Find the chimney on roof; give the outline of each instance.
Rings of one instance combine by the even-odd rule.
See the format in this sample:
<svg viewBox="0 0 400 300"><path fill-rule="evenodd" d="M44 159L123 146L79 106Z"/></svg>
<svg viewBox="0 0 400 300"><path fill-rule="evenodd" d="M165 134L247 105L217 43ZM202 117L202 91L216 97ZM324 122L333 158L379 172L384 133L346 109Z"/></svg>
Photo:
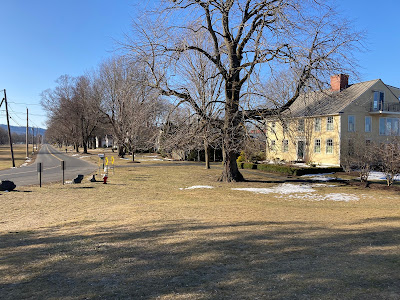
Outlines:
<svg viewBox="0 0 400 300"><path fill-rule="evenodd" d="M334 91L340 91L348 87L348 81L349 75L343 74L338 74L330 77L331 83L331 90Z"/></svg>

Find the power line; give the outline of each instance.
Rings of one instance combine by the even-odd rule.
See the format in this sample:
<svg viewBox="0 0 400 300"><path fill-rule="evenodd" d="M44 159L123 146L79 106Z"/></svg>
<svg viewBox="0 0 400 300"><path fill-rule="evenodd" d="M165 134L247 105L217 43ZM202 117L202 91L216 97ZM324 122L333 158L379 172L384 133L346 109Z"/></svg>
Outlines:
<svg viewBox="0 0 400 300"><path fill-rule="evenodd" d="M35 106L41 106L41 104L35 104L29 103L17 102L11 101L11 102L9 101L8 103L16 104L20 105Z"/></svg>
<svg viewBox="0 0 400 300"><path fill-rule="evenodd" d="M23 113L15 112L14 110L9 107L9 110L10 110L14 113L12 114L9 112L9 118L15 123L19 126L21 127L25 127L27 126L22 126L16 119L15 117L23 121L26 121L17 115L26 115ZM29 122L31 122L35 127L39 128L39 126L33 120L29 118ZM38 116L42 116L44 115L29 114L32 115ZM5 112L5 110L1 110L0 112ZM5 115L3 114L1 113L1 115Z"/></svg>
<svg viewBox="0 0 400 300"><path fill-rule="evenodd" d="M23 119L22 118L18 116L18 113L14 111L11 107L10 105L9 107L9 111L10 109L13 113L13 115L14 113L16 117L23 121L25 120Z"/></svg>
<svg viewBox="0 0 400 300"><path fill-rule="evenodd" d="M30 113L30 115L34 116L47 117L47 115L40 114L36 114ZM26 115L26 113L19 112L15 112L14 110L14 114L22 115ZM0 110L0 112L5 112L5 110Z"/></svg>
<svg viewBox="0 0 400 300"><path fill-rule="evenodd" d="M12 117L10 113L9 117L11 120L19 126L21 127L25 127L26 126L22 126L19 122L15 120L16 119Z"/></svg>
<svg viewBox="0 0 400 300"><path fill-rule="evenodd" d="M8 100L12 100L7 102L10 103L18 104L23 105L42 106L40 105L42 104L34 103L30 103L32 102L26 99L17 98L11 97L13 98L8 97Z"/></svg>

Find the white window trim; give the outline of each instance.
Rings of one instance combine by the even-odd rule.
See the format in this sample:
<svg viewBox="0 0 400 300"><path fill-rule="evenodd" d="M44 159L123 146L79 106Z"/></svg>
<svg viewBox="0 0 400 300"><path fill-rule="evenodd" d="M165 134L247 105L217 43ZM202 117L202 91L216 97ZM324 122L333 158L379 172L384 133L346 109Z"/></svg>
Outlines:
<svg viewBox="0 0 400 300"><path fill-rule="evenodd" d="M282 152L286 153L289 152L289 141L287 140L283 140L282 143ZM287 148L285 151L285 142L287 142Z"/></svg>
<svg viewBox="0 0 400 300"><path fill-rule="evenodd" d="M348 115L348 132L356 132L356 116L354 115ZM353 126L353 130L350 130L350 118L352 117L354 121Z"/></svg>
<svg viewBox="0 0 400 300"><path fill-rule="evenodd" d="M325 148L326 146L326 154L331 155L335 154L334 153L334 139L330 138L326 139ZM332 152L330 152L332 153L328 152L328 140L332 140Z"/></svg>
<svg viewBox="0 0 400 300"><path fill-rule="evenodd" d="M364 131L367 132L372 132L372 117L370 116L365 116ZM370 121L369 125L370 125L369 131L367 131L367 119L371 120Z"/></svg>
<svg viewBox="0 0 400 300"><path fill-rule="evenodd" d="M334 120L333 116L328 116L326 120L327 124L326 125L326 130L329 131L334 131ZM331 123L328 122L329 118L332 118L332 123ZM329 128L330 123L332 126L332 129Z"/></svg>
<svg viewBox="0 0 400 300"><path fill-rule="evenodd" d="M379 135L382 136L400 136L400 131L399 129L399 134L395 135L389 134L387 132L387 119L397 119L398 121L398 126L400 126L400 118L388 117L380 117L379 120ZM384 121L384 132L382 135L381 130L381 119L385 120Z"/></svg>
<svg viewBox="0 0 400 300"><path fill-rule="evenodd" d="M316 117L314 121L315 121L314 126L314 131L319 132L321 132L322 124L322 119L320 117ZM319 120L319 128L317 128L317 120Z"/></svg>
<svg viewBox="0 0 400 300"><path fill-rule="evenodd" d="M318 139L314 139L314 153L320 154L322 149L321 150L322 146L321 143L321 139L317 138ZM316 141L319 140L319 150L317 153L316 148Z"/></svg>

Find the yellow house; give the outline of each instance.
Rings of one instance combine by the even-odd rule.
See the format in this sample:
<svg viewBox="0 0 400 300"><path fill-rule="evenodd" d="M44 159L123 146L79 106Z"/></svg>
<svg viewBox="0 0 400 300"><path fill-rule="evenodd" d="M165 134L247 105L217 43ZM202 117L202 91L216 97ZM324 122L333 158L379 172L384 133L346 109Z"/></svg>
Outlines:
<svg viewBox="0 0 400 300"><path fill-rule="evenodd" d="M267 143L267 159L275 161L284 161L288 162L299 161L316 164L333 165L341 165L345 151L355 137L365 140L365 143L374 142L384 142L388 135L400 135L400 89L384 84L380 79L348 85L348 75L342 74L331 76L331 89L323 91L313 92L301 95L280 117L270 117L266 118Z"/></svg>

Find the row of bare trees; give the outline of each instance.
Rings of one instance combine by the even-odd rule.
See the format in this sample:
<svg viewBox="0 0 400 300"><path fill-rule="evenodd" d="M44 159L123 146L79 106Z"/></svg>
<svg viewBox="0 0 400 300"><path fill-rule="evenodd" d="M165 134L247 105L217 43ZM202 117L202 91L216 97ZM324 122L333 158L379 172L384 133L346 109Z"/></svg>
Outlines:
<svg viewBox="0 0 400 300"><path fill-rule="evenodd" d="M324 2L308 0L159 0L154 11L143 12L141 19L135 19L132 34L122 45L125 51L124 57L113 59L101 65L97 74L73 79L74 84L70 85L71 79L67 80L68 89L64 90L64 77L56 89L43 93L43 103L50 113L50 126L62 126L70 139L79 137L83 144L92 131L102 122L110 123L121 149L139 147L147 142L161 115L167 114L162 130L164 135L160 140L174 144L202 143L205 149L216 143L221 144L224 166L220 181L240 181L244 179L237 166L236 159L239 150L243 148L248 120L260 120L267 115L279 115L291 105L301 93L326 87L330 75L338 73L354 74L354 60L351 53L359 47L362 35L352 30L347 21L338 17L334 9ZM72 106L74 111L67 115L75 121L61 121L65 112L64 106ZM91 114L100 114L100 118L91 118ZM165 109L171 105L177 109ZM88 104L79 103L88 100ZM140 136L147 136L144 141Z"/></svg>
<svg viewBox="0 0 400 300"><path fill-rule="evenodd" d="M158 133L160 118L164 110L164 104L157 93L149 88L146 84L146 74L136 65L122 57L115 57L101 64L97 71L74 78L67 75L61 76L57 81L57 87L42 92L42 103L49 115L47 138L60 144L65 143L74 143L77 152L81 144L84 153L87 153L89 145L93 145L93 140L95 136L111 135L118 146L119 155L122 156L127 152L133 153L137 150L147 150L153 147Z"/></svg>
<svg viewBox="0 0 400 300"><path fill-rule="evenodd" d="M362 135L358 134L353 136L344 147L344 153L342 153L342 166L346 172L354 171L359 172L360 180L367 184L371 171L380 171L384 173L387 185L391 186L395 180L396 176L400 175L400 136L390 136L385 140L379 143L368 140Z"/></svg>

